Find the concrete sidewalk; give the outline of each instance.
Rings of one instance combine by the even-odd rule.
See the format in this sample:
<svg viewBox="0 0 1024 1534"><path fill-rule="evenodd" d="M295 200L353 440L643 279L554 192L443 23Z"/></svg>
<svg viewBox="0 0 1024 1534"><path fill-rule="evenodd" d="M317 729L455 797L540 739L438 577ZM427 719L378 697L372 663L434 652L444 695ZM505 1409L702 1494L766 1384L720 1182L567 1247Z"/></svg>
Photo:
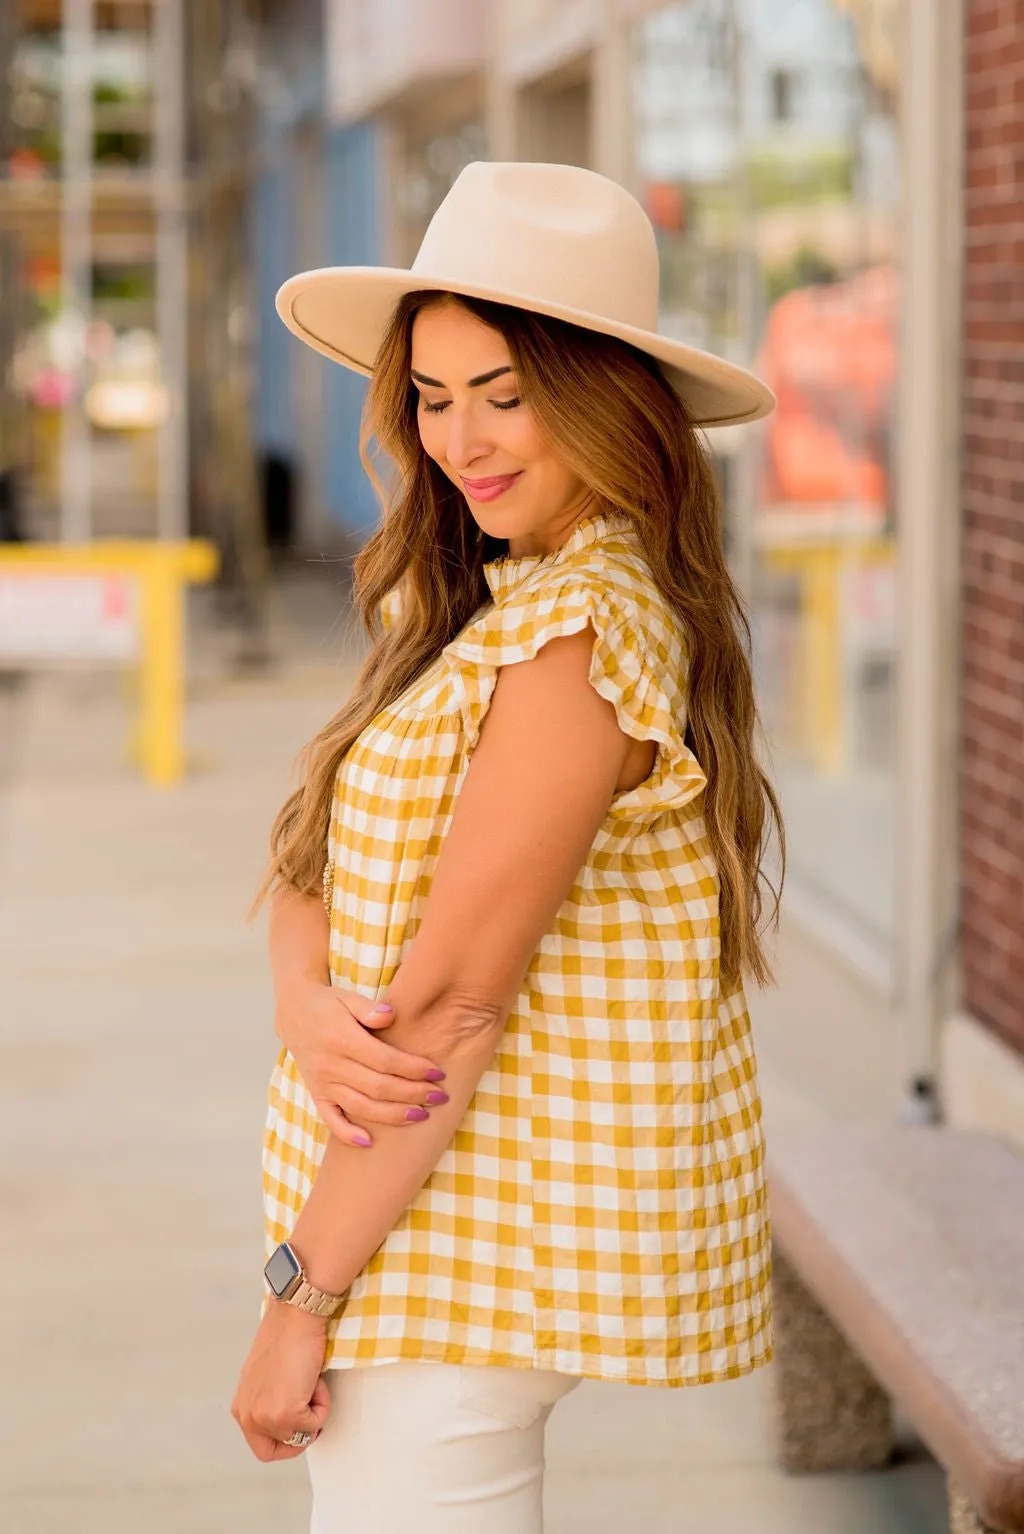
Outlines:
<svg viewBox="0 0 1024 1534"><path fill-rule="evenodd" d="M0 783L0 1024L5 1065L0 1086L6 1254L0 1269L3 1392L0 1407L0 1528L7 1534L235 1534L301 1534L309 1504L302 1465L265 1469L252 1460L227 1412L234 1382L258 1316L261 1293L259 1147L265 1085L274 1052L262 922L247 928L243 915L259 874L270 819L284 794L291 756L343 697L353 672L333 637L307 645L306 620L279 635L282 669L264 679L232 680L211 664L197 666L189 728L196 769L179 791L164 794L144 787L121 761L122 703L109 679L44 677L0 701L3 776ZM715 1530L717 1534L937 1534L946 1527L941 1476L930 1460L915 1454L882 1475L788 1480L771 1468L765 1421L766 1373L749 1380L695 1391L665 1392L585 1384L554 1414L549 1439L549 1534ZM815 1111L766 1056L763 1062L768 1119Z"/></svg>

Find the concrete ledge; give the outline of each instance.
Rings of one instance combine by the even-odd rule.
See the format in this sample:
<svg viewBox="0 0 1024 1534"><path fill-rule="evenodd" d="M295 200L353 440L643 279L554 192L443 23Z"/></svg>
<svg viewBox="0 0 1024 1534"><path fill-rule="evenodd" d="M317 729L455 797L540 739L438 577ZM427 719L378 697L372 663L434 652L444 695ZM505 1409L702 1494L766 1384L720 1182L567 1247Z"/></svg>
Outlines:
<svg viewBox="0 0 1024 1534"><path fill-rule="evenodd" d="M967 1493L980 1521L956 1534L980 1534L985 1526L1024 1533L1024 1436L1019 1414L1024 1353L1009 1317L1017 1315L1024 1244L1019 1224L1005 1218L1005 1211L1019 1207L1024 1186L1024 1158L995 1136L943 1128L833 1126L773 1133L768 1157L774 1249L781 1247L801 1284L826 1313L834 1331L815 1325L814 1311L782 1277L778 1368L786 1346L797 1355L779 1383L791 1393L782 1416L782 1447L791 1462L823 1468L826 1453L847 1469L858 1451L842 1430L842 1421L869 1407L871 1429L864 1453L880 1454L885 1448L864 1376L843 1360L848 1346L904 1411L938 1460Z"/></svg>

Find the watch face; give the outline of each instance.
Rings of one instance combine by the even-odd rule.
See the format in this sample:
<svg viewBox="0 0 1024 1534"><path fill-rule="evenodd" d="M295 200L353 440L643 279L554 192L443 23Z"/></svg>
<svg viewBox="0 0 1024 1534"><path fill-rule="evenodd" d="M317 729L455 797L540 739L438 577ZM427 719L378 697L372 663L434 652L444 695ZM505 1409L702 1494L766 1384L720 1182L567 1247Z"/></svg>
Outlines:
<svg viewBox="0 0 1024 1534"><path fill-rule="evenodd" d="M300 1265L288 1245L283 1243L274 1251L265 1267L265 1276L271 1292L279 1299L286 1297L289 1288L301 1273Z"/></svg>

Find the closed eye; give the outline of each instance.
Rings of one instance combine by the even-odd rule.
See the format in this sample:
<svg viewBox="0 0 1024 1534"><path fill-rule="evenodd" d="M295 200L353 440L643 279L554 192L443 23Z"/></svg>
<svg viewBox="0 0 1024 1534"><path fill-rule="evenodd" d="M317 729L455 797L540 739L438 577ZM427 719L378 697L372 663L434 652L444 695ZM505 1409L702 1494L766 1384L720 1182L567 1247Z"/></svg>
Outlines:
<svg viewBox="0 0 1024 1534"><path fill-rule="evenodd" d="M521 398L517 397L507 401L488 401L495 410L505 411L510 410L518 407L521 403ZM450 401L431 403L421 399L421 403L426 413L439 414L448 408Z"/></svg>

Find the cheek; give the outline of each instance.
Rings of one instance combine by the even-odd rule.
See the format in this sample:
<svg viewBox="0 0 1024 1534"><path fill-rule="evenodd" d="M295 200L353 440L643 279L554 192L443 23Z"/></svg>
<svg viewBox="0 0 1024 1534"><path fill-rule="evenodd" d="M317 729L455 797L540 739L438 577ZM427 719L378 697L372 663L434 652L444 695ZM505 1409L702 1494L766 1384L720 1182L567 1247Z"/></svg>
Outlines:
<svg viewBox="0 0 1024 1534"><path fill-rule="evenodd" d="M510 424L511 430L505 442L506 447L525 465L531 469L534 481L539 486L543 484L545 494L563 497L569 493L576 482L574 474L554 452L539 430L532 417L524 413L523 417ZM520 418L520 411L510 413Z"/></svg>
<svg viewBox="0 0 1024 1534"><path fill-rule="evenodd" d="M525 466L547 469L550 453L529 411L522 407L498 416L499 425L495 436L503 448Z"/></svg>
<svg viewBox="0 0 1024 1534"><path fill-rule="evenodd" d="M574 501L584 489L583 483L571 469L559 458L548 452L538 462L535 478L538 489L547 505L565 507Z"/></svg>

